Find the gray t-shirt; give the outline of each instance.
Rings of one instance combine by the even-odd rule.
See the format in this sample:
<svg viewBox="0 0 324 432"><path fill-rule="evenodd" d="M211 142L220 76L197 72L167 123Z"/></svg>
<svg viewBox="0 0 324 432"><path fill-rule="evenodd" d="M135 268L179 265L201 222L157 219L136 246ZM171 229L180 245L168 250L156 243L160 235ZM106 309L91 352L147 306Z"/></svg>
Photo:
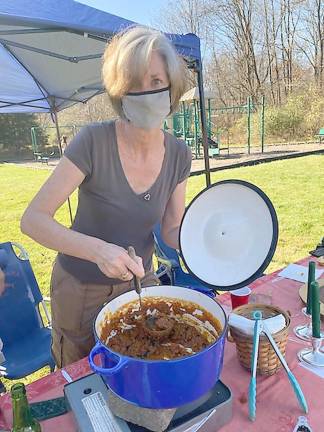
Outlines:
<svg viewBox="0 0 324 432"><path fill-rule="evenodd" d="M115 121L91 124L83 128L69 144L64 155L78 167L85 175L85 179L79 187L77 212L71 229L98 238L125 248L131 245L135 248L137 255L142 257L145 270L150 270L154 245L152 233L154 226L161 221L168 202L176 186L189 176L191 165L191 151L184 142L165 132L164 133L165 153L161 170L156 180L149 190L137 195L130 186L124 173L119 155L116 136ZM111 284L120 283L120 280L113 279L106 277L94 263L64 254L59 254L59 260L64 269L83 283Z"/></svg>

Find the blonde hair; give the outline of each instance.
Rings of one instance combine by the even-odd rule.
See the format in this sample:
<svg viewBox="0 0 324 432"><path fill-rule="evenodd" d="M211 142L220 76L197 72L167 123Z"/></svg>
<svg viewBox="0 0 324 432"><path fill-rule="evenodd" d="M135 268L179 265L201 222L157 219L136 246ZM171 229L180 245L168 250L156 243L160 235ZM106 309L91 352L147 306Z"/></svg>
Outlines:
<svg viewBox="0 0 324 432"><path fill-rule="evenodd" d="M152 52L153 50L159 53L165 62L166 70L170 82L171 104L170 114L176 111L181 97L184 93L186 89L188 72L185 62L177 53L174 47L164 34L159 31L140 26L136 26L115 35L112 40L108 43L103 56L102 78L113 107L119 116L124 117L121 102L121 98L128 93L131 88L140 84L147 70Z"/></svg>

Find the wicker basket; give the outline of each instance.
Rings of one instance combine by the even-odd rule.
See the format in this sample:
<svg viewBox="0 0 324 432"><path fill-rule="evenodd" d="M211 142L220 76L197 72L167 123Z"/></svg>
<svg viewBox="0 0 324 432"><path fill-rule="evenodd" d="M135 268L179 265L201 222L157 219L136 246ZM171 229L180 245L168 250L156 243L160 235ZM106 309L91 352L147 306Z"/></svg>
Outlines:
<svg viewBox="0 0 324 432"><path fill-rule="evenodd" d="M282 313L286 320L286 324L285 328L272 335L282 354L285 356L286 345L289 331L290 319L289 315L286 312L275 306L262 304L248 304L235 308L234 313L253 320L253 311L258 310L262 311L263 319L269 318ZM281 363L265 335L261 335L260 338L258 358L257 369L257 373L264 375L273 375L282 367ZM251 362L253 343L253 336L249 336L230 326L230 333L228 339L235 342L238 356L241 364L244 368L251 369Z"/></svg>

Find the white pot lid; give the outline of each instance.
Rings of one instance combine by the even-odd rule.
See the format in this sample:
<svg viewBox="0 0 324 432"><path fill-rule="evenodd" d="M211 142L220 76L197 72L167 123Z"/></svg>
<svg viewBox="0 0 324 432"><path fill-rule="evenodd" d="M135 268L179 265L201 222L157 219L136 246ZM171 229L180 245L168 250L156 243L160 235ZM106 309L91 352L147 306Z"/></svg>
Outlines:
<svg viewBox="0 0 324 432"><path fill-rule="evenodd" d="M263 191L254 185L242 180L226 180L214 184L204 190L196 196L187 208L181 224L179 237L180 249L183 261L188 271L205 284L219 290L234 290L249 284L260 276L269 264L274 254L278 239L278 222L275 210L270 200Z"/></svg>

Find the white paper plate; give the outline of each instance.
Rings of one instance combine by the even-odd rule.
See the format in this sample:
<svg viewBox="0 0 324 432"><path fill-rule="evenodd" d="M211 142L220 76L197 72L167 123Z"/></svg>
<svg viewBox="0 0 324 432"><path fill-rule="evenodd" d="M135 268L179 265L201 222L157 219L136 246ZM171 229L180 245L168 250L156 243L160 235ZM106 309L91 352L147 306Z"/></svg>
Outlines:
<svg viewBox="0 0 324 432"><path fill-rule="evenodd" d="M239 180L226 180L214 184L197 195L187 208L180 229L179 240L182 257L189 272L206 284L220 290L231 290L240 288L250 283L261 275L272 259L278 241L278 222L275 210L269 198L256 186L247 182Z"/></svg>

